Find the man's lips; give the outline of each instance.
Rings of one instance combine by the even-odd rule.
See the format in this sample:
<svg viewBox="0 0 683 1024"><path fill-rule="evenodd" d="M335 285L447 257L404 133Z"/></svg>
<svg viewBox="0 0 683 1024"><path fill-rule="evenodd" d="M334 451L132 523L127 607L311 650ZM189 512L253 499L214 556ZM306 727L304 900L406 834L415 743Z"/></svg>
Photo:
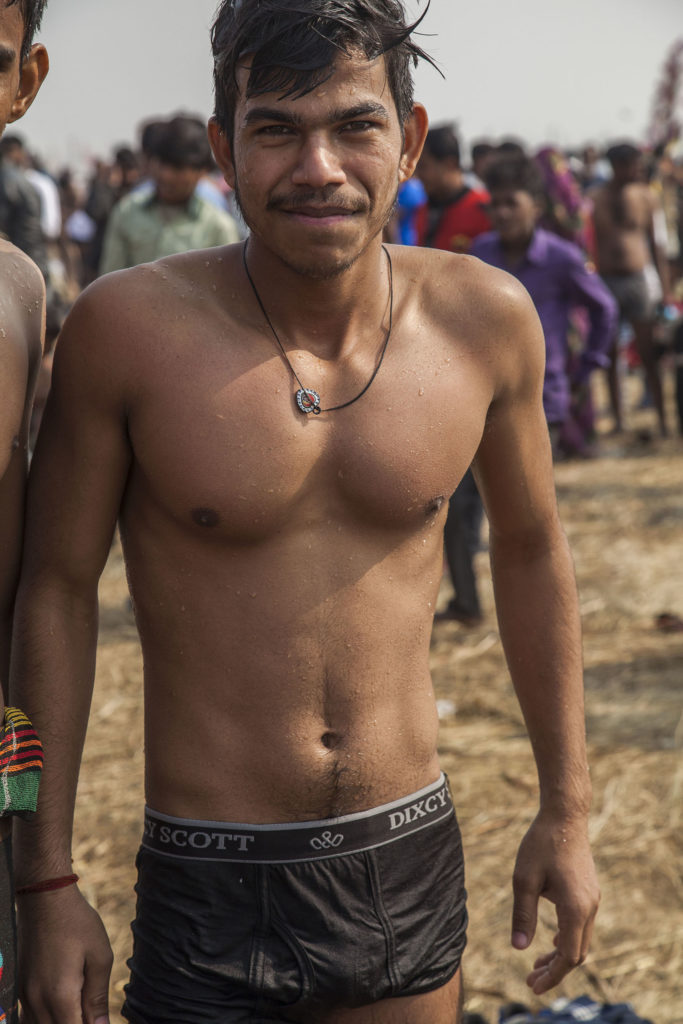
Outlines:
<svg viewBox="0 0 683 1024"><path fill-rule="evenodd" d="M294 216L298 216L315 219L332 219L348 217L353 215L359 211L346 208L338 207L316 207L310 206L298 207L280 207L281 212Z"/></svg>

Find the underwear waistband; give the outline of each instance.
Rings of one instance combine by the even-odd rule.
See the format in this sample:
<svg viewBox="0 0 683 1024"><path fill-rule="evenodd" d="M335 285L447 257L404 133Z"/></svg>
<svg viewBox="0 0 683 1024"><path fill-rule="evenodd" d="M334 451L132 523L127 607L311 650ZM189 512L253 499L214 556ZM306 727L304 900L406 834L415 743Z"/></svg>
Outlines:
<svg viewBox="0 0 683 1024"><path fill-rule="evenodd" d="M447 778L442 774L439 780L411 795L370 810L331 819L282 824L244 824L193 820L177 818L146 808L142 846L159 854L190 860L256 863L281 863L317 860L360 852L382 846L429 827L453 815L454 811Z"/></svg>

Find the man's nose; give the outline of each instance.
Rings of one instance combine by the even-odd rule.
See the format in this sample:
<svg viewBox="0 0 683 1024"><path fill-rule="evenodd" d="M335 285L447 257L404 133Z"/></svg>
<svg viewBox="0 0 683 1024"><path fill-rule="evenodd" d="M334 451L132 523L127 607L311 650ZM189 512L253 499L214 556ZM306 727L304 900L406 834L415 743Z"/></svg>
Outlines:
<svg viewBox="0 0 683 1024"><path fill-rule="evenodd" d="M331 140L321 134L315 134L302 141L299 151L297 165L292 176L293 184L310 186L316 188L322 188L331 184L339 185L346 181L346 176Z"/></svg>

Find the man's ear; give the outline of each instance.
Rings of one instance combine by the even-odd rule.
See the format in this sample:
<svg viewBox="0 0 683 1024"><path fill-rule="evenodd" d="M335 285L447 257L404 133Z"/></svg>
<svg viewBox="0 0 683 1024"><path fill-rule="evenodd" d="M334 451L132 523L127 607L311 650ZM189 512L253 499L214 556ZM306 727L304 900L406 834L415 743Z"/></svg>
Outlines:
<svg viewBox="0 0 683 1024"><path fill-rule="evenodd" d="M20 75L19 86L10 111L8 122L14 122L21 118L29 108L49 70L49 60L47 51L42 44L33 44L28 56L22 63Z"/></svg>
<svg viewBox="0 0 683 1024"><path fill-rule="evenodd" d="M224 131L219 125L215 117L211 117L208 124L208 131L209 139L216 163L221 170L228 185L234 189L236 181L236 175L233 161L232 146Z"/></svg>
<svg viewBox="0 0 683 1024"><path fill-rule="evenodd" d="M399 183L403 182L410 178L414 173L422 151L429 126L427 112L422 104L414 104L412 112L410 116L403 126L404 134L404 145L399 167Z"/></svg>

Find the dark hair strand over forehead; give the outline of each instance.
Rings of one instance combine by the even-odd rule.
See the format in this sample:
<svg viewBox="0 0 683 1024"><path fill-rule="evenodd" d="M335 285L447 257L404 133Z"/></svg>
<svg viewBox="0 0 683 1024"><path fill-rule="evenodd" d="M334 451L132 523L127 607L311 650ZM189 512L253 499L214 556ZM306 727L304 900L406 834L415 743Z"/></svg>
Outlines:
<svg viewBox="0 0 683 1024"><path fill-rule="evenodd" d="M251 97L274 91L288 98L298 98L312 91L331 77L338 54L363 53L369 61L385 56L388 82L402 124L412 113L413 87L410 65L423 59L434 65L433 61L410 37L426 14L430 3L416 23L407 24L402 0L222 0L212 28L216 117L222 129L232 136L238 94L237 71L247 55L251 60L246 96Z"/></svg>

